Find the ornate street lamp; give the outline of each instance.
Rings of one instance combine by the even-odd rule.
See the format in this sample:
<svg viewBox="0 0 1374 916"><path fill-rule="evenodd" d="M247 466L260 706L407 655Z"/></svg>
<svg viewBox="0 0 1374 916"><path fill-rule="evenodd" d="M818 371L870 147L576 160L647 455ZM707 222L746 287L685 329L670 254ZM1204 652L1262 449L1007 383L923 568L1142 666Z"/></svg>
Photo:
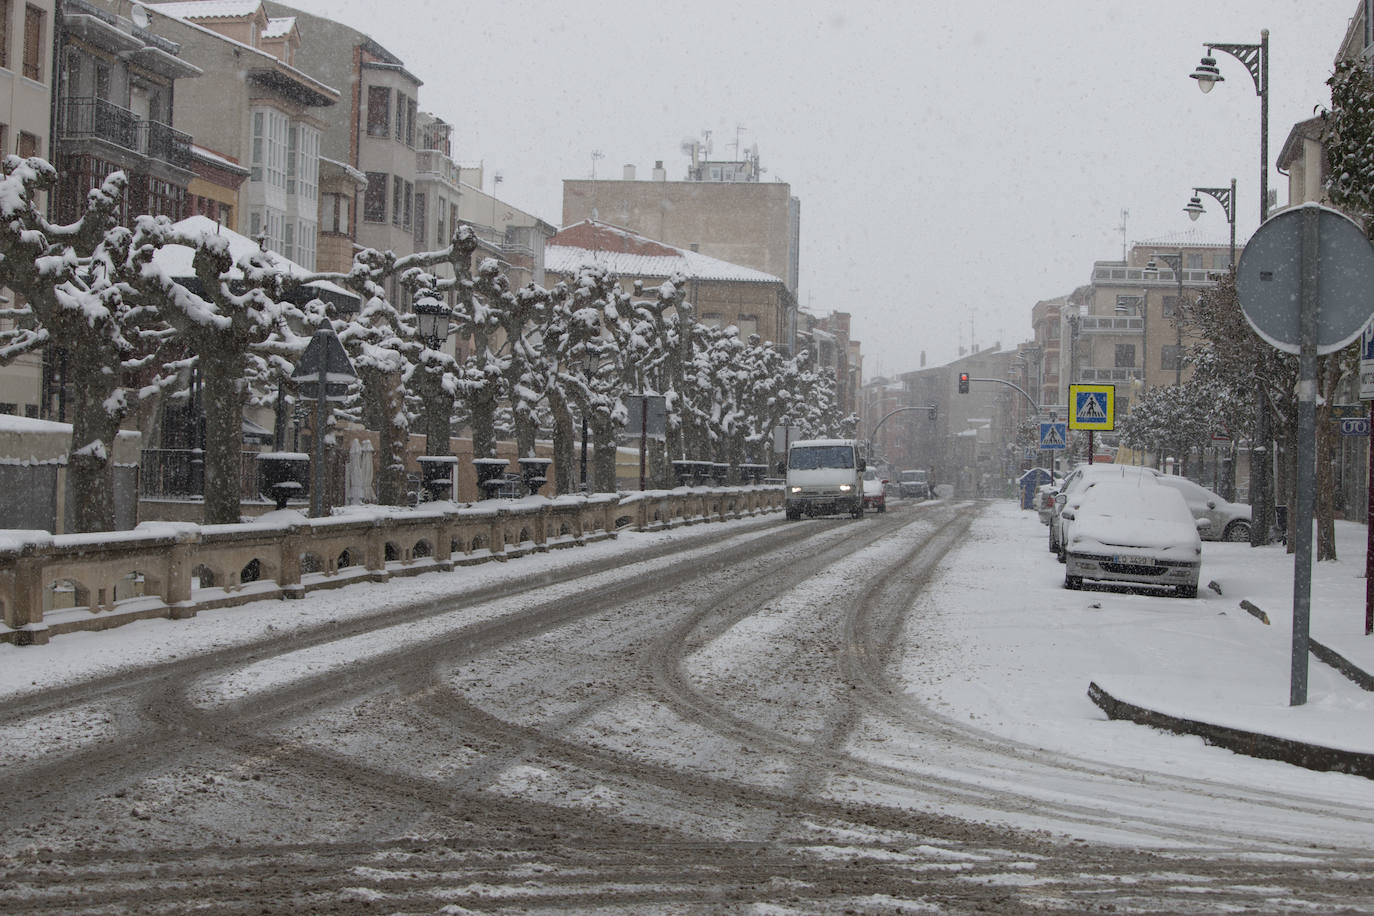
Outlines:
<svg viewBox="0 0 1374 916"><path fill-rule="evenodd" d="M415 301L413 308L416 316L419 335L429 349L438 351L448 335L452 311L443 301L437 298L425 297Z"/></svg>
<svg viewBox="0 0 1374 916"><path fill-rule="evenodd" d="M1268 215L1268 97L1269 33L1267 29L1261 31L1260 44L1231 44L1207 43L1208 55L1219 50L1231 55L1245 65L1252 78L1261 103L1260 154L1260 222L1266 222ZM1261 386L1257 386L1256 426L1251 457L1251 494L1252 516L1256 521L1251 527L1251 545L1258 546L1269 543L1269 521L1272 498L1270 492L1268 466L1268 444L1270 440L1269 401ZM1207 94L1223 78L1213 57L1205 56L1191 76L1198 84L1200 90Z"/></svg>
<svg viewBox="0 0 1374 916"><path fill-rule="evenodd" d="M1236 179L1232 178L1230 188L1215 188L1193 187L1194 195L1183 209L1192 221L1196 221L1205 211L1198 194L1206 194L1216 199L1223 209L1230 227L1230 267L1235 268L1236 253L1235 249L1236 221L1235 203L1236 197Z"/></svg>

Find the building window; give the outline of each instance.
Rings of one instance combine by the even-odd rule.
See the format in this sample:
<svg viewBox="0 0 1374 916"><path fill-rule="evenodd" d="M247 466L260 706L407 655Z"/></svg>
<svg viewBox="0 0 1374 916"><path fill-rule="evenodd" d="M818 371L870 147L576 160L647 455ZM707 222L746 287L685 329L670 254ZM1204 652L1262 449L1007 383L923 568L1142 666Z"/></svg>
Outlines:
<svg viewBox="0 0 1374 916"><path fill-rule="evenodd" d="M347 234L349 230L349 220L350 199L347 195L336 193L325 194L323 213L325 221L321 231L333 233Z"/></svg>
<svg viewBox="0 0 1374 916"><path fill-rule="evenodd" d="M379 172L366 172L368 184L365 194L363 220L370 222L385 222L387 197L390 182L388 174Z"/></svg>
<svg viewBox="0 0 1374 916"><path fill-rule="evenodd" d="M380 137L385 137L389 136L391 119L390 112L391 90L385 87L371 86L368 91L367 131L369 136Z"/></svg>
<svg viewBox="0 0 1374 916"><path fill-rule="evenodd" d="M403 142L406 134L405 122L408 109L406 96L398 91L396 94L396 116L394 124L395 128L394 138L399 142Z"/></svg>
<svg viewBox="0 0 1374 916"><path fill-rule="evenodd" d="M42 81L42 69L43 31L45 14L42 9L29 5L25 11L24 34L23 76L36 81Z"/></svg>
<svg viewBox="0 0 1374 916"><path fill-rule="evenodd" d="M10 0L0 0L0 68L9 69L10 65L8 52L9 46L9 28L11 5Z"/></svg>
<svg viewBox="0 0 1374 916"><path fill-rule="evenodd" d="M286 184L286 191L288 195L295 195L297 191L297 180L299 156L299 127L295 125L289 125L287 135Z"/></svg>
<svg viewBox="0 0 1374 916"><path fill-rule="evenodd" d="M1180 368L1182 364L1182 348L1175 344L1167 344L1162 346L1161 351L1161 369L1168 370L1176 370Z"/></svg>
<svg viewBox="0 0 1374 916"><path fill-rule="evenodd" d="M1131 368L1135 367L1135 344L1117 344L1115 347L1115 368Z"/></svg>
<svg viewBox="0 0 1374 916"><path fill-rule="evenodd" d="M440 195L437 199L437 206L436 211L437 221L436 244L442 245L446 245L450 239L447 230L446 216L448 205L447 199Z"/></svg>
<svg viewBox="0 0 1374 916"><path fill-rule="evenodd" d="M308 220L299 220L296 229L296 255L295 260L303 267L313 271L316 267L316 246L317 228L316 224Z"/></svg>
<svg viewBox="0 0 1374 916"><path fill-rule="evenodd" d="M18 407L17 403L0 402L0 414L7 415L13 415L17 413Z"/></svg>
<svg viewBox="0 0 1374 916"><path fill-rule="evenodd" d="M299 134L298 151L299 161L297 172L299 183L299 196L304 200L313 202L318 200L320 132L312 127L301 125L296 128Z"/></svg>
<svg viewBox="0 0 1374 916"><path fill-rule="evenodd" d="M266 181L268 185L286 190L287 184L287 136L288 122L286 116L278 111L263 109L254 111L252 115L252 158L250 164L250 181Z"/></svg>
<svg viewBox="0 0 1374 916"><path fill-rule="evenodd" d="M399 176L393 176L392 219L393 225L409 230L412 226L413 190L413 184L403 179Z"/></svg>
<svg viewBox="0 0 1374 916"><path fill-rule="evenodd" d="M284 223L282 253L288 260L290 260L300 263L296 250L296 227L294 221L288 220Z"/></svg>
<svg viewBox="0 0 1374 916"><path fill-rule="evenodd" d="M1186 255L1186 269L1199 270L1204 268L1202 253L1190 253Z"/></svg>
<svg viewBox="0 0 1374 916"><path fill-rule="evenodd" d="M406 127L404 141L407 146L414 147L415 143L415 126L417 118L417 101L413 98L409 98L407 102Z"/></svg>
<svg viewBox="0 0 1374 916"><path fill-rule="evenodd" d="M39 406L36 404L25 404L25 417L32 419L37 419L39 416Z"/></svg>
<svg viewBox="0 0 1374 916"><path fill-rule="evenodd" d="M416 245L421 248L427 244L426 205L426 195L422 192L415 192L414 197L414 236Z"/></svg>

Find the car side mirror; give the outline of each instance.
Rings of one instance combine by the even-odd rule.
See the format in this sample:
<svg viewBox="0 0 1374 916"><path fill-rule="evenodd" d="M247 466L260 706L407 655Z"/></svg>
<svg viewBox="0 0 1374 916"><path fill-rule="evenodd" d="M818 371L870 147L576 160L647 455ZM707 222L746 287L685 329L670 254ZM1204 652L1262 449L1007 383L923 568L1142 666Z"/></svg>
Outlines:
<svg viewBox="0 0 1374 916"><path fill-rule="evenodd" d="M1075 516L1073 510L1067 509L1061 512L1061 517L1066 520L1073 521Z"/></svg>
<svg viewBox="0 0 1374 916"><path fill-rule="evenodd" d="M1055 504L1062 510L1067 501L1066 495L1062 493L1055 495Z"/></svg>
<svg viewBox="0 0 1374 916"><path fill-rule="evenodd" d="M1207 507L1210 509L1215 509L1217 504L1212 500L1207 501Z"/></svg>
<svg viewBox="0 0 1374 916"><path fill-rule="evenodd" d="M1204 518L1199 518L1195 520L1196 527L1199 531L1211 528L1211 520Z"/></svg>

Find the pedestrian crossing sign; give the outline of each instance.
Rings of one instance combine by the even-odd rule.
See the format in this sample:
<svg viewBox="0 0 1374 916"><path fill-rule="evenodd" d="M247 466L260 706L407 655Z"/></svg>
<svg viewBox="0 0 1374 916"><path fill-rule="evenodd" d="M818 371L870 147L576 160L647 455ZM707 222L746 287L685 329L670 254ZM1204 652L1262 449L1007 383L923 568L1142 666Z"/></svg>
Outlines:
<svg viewBox="0 0 1374 916"><path fill-rule="evenodd" d="M1070 412L1068 422L1069 428L1077 430L1110 431L1114 429L1114 385L1070 385Z"/></svg>
<svg viewBox="0 0 1374 916"><path fill-rule="evenodd" d="M1056 422L1043 422L1039 423L1040 430L1039 445L1040 449L1051 450L1062 450L1066 448L1066 423L1062 421Z"/></svg>

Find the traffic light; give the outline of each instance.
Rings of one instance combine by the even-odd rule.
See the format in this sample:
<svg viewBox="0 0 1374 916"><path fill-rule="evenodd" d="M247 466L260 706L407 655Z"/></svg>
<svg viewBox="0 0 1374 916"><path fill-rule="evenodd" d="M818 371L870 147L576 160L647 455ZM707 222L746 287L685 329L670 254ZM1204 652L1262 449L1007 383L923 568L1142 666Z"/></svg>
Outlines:
<svg viewBox="0 0 1374 916"><path fill-rule="evenodd" d="M969 374L965 372L959 374L958 389L958 393L965 394L969 393Z"/></svg>
<svg viewBox="0 0 1374 916"><path fill-rule="evenodd" d="M938 415L938 405L934 404L930 404L928 407L928 417L931 422L936 422Z"/></svg>

